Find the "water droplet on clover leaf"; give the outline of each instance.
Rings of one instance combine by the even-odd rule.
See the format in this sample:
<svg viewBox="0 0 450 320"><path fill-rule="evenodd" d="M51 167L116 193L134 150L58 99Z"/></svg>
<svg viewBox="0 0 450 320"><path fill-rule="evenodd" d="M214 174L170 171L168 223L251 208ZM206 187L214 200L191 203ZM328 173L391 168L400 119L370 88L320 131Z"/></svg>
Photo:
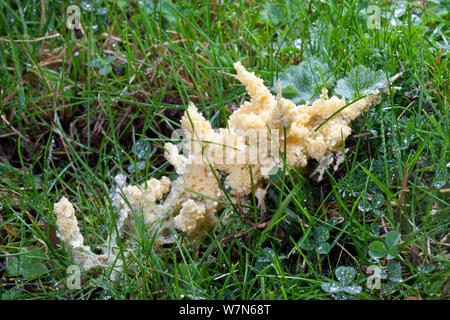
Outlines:
<svg viewBox="0 0 450 320"><path fill-rule="evenodd" d="M374 208L378 208L382 207L385 202L385 198L382 194L376 193L375 195L374 193L372 200L372 204Z"/></svg>
<svg viewBox="0 0 450 320"><path fill-rule="evenodd" d="M382 217L386 214L384 212L376 209L374 209L373 212L374 214L380 217Z"/></svg>
<svg viewBox="0 0 450 320"><path fill-rule="evenodd" d="M344 288L344 292L349 293L347 294L355 295L359 294L362 290L361 286L347 286L345 287Z"/></svg>
<svg viewBox="0 0 450 320"><path fill-rule="evenodd" d="M332 247L329 243L325 242L321 242L315 247L315 251L319 254L328 254L330 251Z"/></svg>
<svg viewBox="0 0 450 320"><path fill-rule="evenodd" d="M91 3L87 1L82 1L80 4L81 8L86 11L89 12L91 12L93 9L93 7Z"/></svg>
<svg viewBox="0 0 450 320"><path fill-rule="evenodd" d="M150 153L151 145L149 141L141 138L135 144L135 154L137 158L141 159L145 159L148 155Z"/></svg>
<svg viewBox="0 0 450 320"><path fill-rule="evenodd" d="M329 238L330 236L328 228L323 226L320 226L314 229L314 237L317 242L326 242Z"/></svg>
<svg viewBox="0 0 450 320"><path fill-rule="evenodd" d="M408 3L407 1L399 1L396 5L396 6L394 10L394 15L397 19L398 18L404 15L406 11Z"/></svg>
<svg viewBox="0 0 450 320"><path fill-rule="evenodd" d="M335 293L339 292L343 290L342 286L336 283L331 283L332 282L328 283L323 283L321 284L321 288L326 292L331 293Z"/></svg>
<svg viewBox="0 0 450 320"><path fill-rule="evenodd" d="M362 212L368 212L372 210L373 208L373 207L372 203L368 200L363 199L359 201L358 206L358 210L360 210Z"/></svg>
<svg viewBox="0 0 450 320"><path fill-rule="evenodd" d="M91 68L92 67L96 67L97 68L103 66L103 64L104 64L102 60L98 58L95 59L93 59L90 63Z"/></svg>
<svg viewBox="0 0 450 320"><path fill-rule="evenodd" d="M106 8L102 7L101 7L97 9L97 14L100 15L107 15L108 11Z"/></svg>
<svg viewBox="0 0 450 320"><path fill-rule="evenodd" d="M347 267L341 266L336 269L335 274L337 279L343 286L348 284L355 278L356 274L356 272L354 268L350 267Z"/></svg>
<svg viewBox="0 0 450 320"><path fill-rule="evenodd" d="M399 263L391 263L388 268L388 270L387 274L389 279L395 282L402 282L401 269L401 267Z"/></svg>
<svg viewBox="0 0 450 320"><path fill-rule="evenodd" d="M99 75L104 76L111 72L112 71L112 67L110 65L106 65L99 70Z"/></svg>

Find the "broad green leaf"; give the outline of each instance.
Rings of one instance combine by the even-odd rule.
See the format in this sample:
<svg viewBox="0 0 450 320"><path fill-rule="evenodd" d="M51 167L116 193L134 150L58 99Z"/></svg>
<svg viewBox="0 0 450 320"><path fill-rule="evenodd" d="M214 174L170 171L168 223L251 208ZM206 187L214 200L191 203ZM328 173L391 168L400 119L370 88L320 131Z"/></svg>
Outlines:
<svg viewBox="0 0 450 320"><path fill-rule="evenodd" d="M316 245L315 249L316 253L321 254L327 254L331 251L332 247L328 242L320 242Z"/></svg>
<svg viewBox="0 0 450 320"><path fill-rule="evenodd" d="M385 256L388 252L386 247L382 242L378 241L375 241L369 245L369 254L374 258L381 258Z"/></svg>
<svg viewBox="0 0 450 320"><path fill-rule="evenodd" d="M279 79L282 89L283 96L297 104L303 103L307 101L311 101L318 97L324 84L323 80L331 82L332 80L331 73L327 64L325 64L315 58L311 58L311 59L304 61L297 65L290 65L284 73L279 74Z"/></svg>
<svg viewBox="0 0 450 320"><path fill-rule="evenodd" d="M387 259L390 260L394 259L398 254L398 251L396 247L395 246L393 247L389 249L388 248L388 252Z"/></svg>
<svg viewBox="0 0 450 320"><path fill-rule="evenodd" d="M118 0L117 3L118 6L120 10L124 10L127 7L128 3L127 1L123 0Z"/></svg>
<svg viewBox="0 0 450 320"><path fill-rule="evenodd" d="M208 275L208 265L207 263L201 264L189 264L181 263L177 265L178 271L178 276L182 279L189 281L192 279L198 279L199 275L201 277L207 277Z"/></svg>
<svg viewBox="0 0 450 320"><path fill-rule="evenodd" d="M157 17L159 18L161 17L171 24L176 24L177 20L177 11L172 1L168 0L162 0L155 3L151 0L145 0L143 1L139 1L139 6L141 6L148 14L152 14L156 13ZM181 4L179 9L184 9Z"/></svg>
<svg viewBox="0 0 450 320"><path fill-rule="evenodd" d="M262 7L260 14L258 18L258 22L263 23L270 23L274 25L276 25L281 24L279 23L283 21L284 14L280 6L272 4L267 4Z"/></svg>
<svg viewBox="0 0 450 320"><path fill-rule="evenodd" d="M401 268L400 264L396 263L391 263L388 268L388 272L387 273L389 280L391 280L395 282L402 282L401 269Z"/></svg>
<svg viewBox="0 0 450 320"><path fill-rule="evenodd" d="M110 64L114 62L117 58L117 56L108 56L105 60L105 64Z"/></svg>
<svg viewBox="0 0 450 320"><path fill-rule="evenodd" d="M334 90L334 93L339 96L344 96L348 99L353 99L362 94L366 91L375 89L376 85L386 80L385 74L382 70L374 71L364 66L360 65L359 67L354 67L347 76L337 81L337 84Z"/></svg>
<svg viewBox="0 0 450 320"><path fill-rule="evenodd" d="M174 24L177 22L177 13L175 9L174 8L174 4L169 0L162 0L164 1L159 1L157 5L157 10L161 12L162 17L164 17L169 23Z"/></svg>
<svg viewBox="0 0 450 320"><path fill-rule="evenodd" d="M39 249L33 249L16 255L8 257L8 262L6 270L7 274L12 277L21 276L30 279L36 278L48 272L48 268L44 263L45 258Z"/></svg>
<svg viewBox="0 0 450 320"><path fill-rule="evenodd" d="M264 247L266 248L263 248L261 253L258 257L255 264L255 268L257 271L261 271L266 267L272 263L273 256L275 255L275 254L271 248L267 247Z"/></svg>
<svg viewBox="0 0 450 320"><path fill-rule="evenodd" d="M313 250L315 247L316 243L314 239L311 235L304 235L300 240L298 243L298 244L302 249L307 250Z"/></svg>
<svg viewBox="0 0 450 320"><path fill-rule="evenodd" d="M401 234L395 231L390 231L392 232L387 233L385 237L385 243L389 251L394 248L395 245L400 241L401 235Z"/></svg>
<svg viewBox="0 0 450 320"><path fill-rule="evenodd" d="M275 167L270 171L269 176L269 181L276 183L276 182L283 181L284 176L283 172L284 171L277 167Z"/></svg>
<svg viewBox="0 0 450 320"><path fill-rule="evenodd" d="M318 242L326 242L329 238L330 234L328 228L323 226L319 226L314 229L314 237L317 243Z"/></svg>
<svg viewBox="0 0 450 320"><path fill-rule="evenodd" d="M97 58L95 59L94 59L90 62L90 66L93 67L98 68L104 65L103 61L101 59Z"/></svg>
<svg viewBox="0 0 450 320"><path fill-rule="evenodd" d="M140 139L136 141L134 150L136 157L140 159L144 159L150 154L151 150L151 145L149 141L141 138Z"/></svg>
<svg viewBox="0 0 450 320"><path fill-rule="evenodd" d="M106 65L99 70L99 74L102 76L104 76L111 72L112 71L112 67L110 65Z"/></svg>
<svg viewBox="0 0 450 320"><path fill-rule="evenodd" d="M1 288L0 291L0 300L13 300L17 299L17 296L21 293L19 289L14 287L10 289L2 292Z"/></svg>
<svg viewBox="0 0 450 320"><path fill-rule="evenodd" d="M430 273L436 270L436 266L432 264L426 265L423 263L422 263L418 266L418 270L421 272L426 273Z"/></svg>

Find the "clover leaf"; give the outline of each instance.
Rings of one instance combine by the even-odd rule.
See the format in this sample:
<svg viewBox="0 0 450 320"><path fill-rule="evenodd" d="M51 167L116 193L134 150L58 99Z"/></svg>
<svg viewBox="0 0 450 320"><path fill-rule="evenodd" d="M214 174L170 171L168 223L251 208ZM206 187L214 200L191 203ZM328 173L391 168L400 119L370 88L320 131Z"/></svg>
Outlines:
<svg viewBox="0 0 450 320"><path fill-rule="evenodd" d="M391 263L388 267L387 275L389 279L390 280L396 282L402 282L401 269L401 265L398 263Z"/></svg>
<svg viewBox="0 0 450 320"><path fill-rule="evenodd" d="M336 269L335 274L337 279L343 287L344 286L348 285L355 277L356 275L356 272L354 268L350 267L347 267L341 266Z"/></svg>
<svg viewBox="0 0 450 320"><path fill-rule="evenodd" d="M48 273L48 269L45 263L44 265L45 257L39 249L33 249L31 250L22 252L18 254L8 257L8 261L6 269L6 273L10 276L14 277L21 276L25 278L32 279L40 276L44 274Z"/></svg>
<svg viewBox="0 0 450 320"><path fill-rule="evenodd" d="M329 225L320 226L314 227L310 233L305 234L299 242L299 246L304 249L309 251L314 250L319 254L328 254L332 248L332 245L327 242L330 237L330 231L332 226L336 224L336 220L331 218L328 222Z"/></svg>
<svg viewBox="0 0 450 320"><path fill-rule="evenodd" d="M258 18L258 22L263 23L267 22L276 25L280 24L283 20L284 15L280 6L272 4L265 4L267 5L263 6L260 12L260 16Z"/></svg>
<svg viewBox="0 0 450 320"><path fill-rule="evenodd" d="M352 284L356 276L356 272L354 268L341 266L335 270L335 276L339 283L333 282L334 281L326 282L321 284L321 288L326 292L334 294L335 298L340 299L346 299L350 298L345 294L351 295L349 296L354 296L358 294L362 291L362 287L354 284Z"/></svg>
<svg viewBox="0 0 450 320"><path fill-rule="evenodd" d="M104 61L101 59L97 58L91 61L90 66L96 68L100 68L99 71L99 75L104 76L105 76L110 73L113 69L112 65L117 58L116 56L108 56Z"/></svg>
<svg viewBox="0 0 450 320"><path fill-rule="evenodd" d="M369 255L374 258L379 259L387 256L387 259L391 260L398 254L397 245L401 238L401 235L395 231L390 231L385 236L384 243L377 240L373 242L369 245Z"/></svg>

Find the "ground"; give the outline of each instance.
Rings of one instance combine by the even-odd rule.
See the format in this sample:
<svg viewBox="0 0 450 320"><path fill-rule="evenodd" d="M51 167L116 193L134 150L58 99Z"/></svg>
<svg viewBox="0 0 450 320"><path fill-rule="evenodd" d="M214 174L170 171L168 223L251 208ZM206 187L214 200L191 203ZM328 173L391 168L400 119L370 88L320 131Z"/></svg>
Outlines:
<svg viewBox="0 0 450 320"><path fill-rule="evenodd" d="M447 1L273 1L159 1L75 1L1 1L0 5L0 299L381 299L447 299L449 294L449 161L448 64L449 18ZM225 127L227 116L249 97L234 77L233 63L239 61L259 76L273 89L277 78L292 80L282 82L287 94L300 99L308 93L314 96L318 78L342 95L348 88L337 79L349 79L359 70L387 78L404 71L380 104L364 114L353 124L353 135L345 143L346 159L336 171L329 169L320 182L311 173L317 165L313 160L304 171L292 168L271 178L264 204L255 201L241 205L228 205L219 213L219 223L203 241L192 243L183 236L174 244L156 248L146 230L141 228L133 254L126 259L126 269L117 280L109 281L112 270L101 267L81 272L78 284L70 249L58 239L53 204L64 196L73 203L86 244L99 251L108 233L115 228L115 210L110 199L116 173L124 173L132 183L142 183L150 177L177 176L163 156L162 146L170 137L191 100L215 127ZM289 66L302 66L317 59L326 71L289 73Z"/></svg>

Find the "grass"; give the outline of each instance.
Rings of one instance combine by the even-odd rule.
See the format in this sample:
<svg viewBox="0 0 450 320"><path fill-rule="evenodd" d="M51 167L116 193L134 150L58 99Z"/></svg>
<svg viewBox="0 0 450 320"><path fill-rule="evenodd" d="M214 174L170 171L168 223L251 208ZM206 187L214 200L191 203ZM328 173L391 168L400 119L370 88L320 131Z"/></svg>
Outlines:
<svg viewBox="0 0 450 320"><path fill-rule="evenodd" d="M381 29L367 29L367 1L237 1L233 2L163 1L154 6L151 1L76 1L81 9L81 32L68 29L65 14L70 1L0 1L0 299L345 299L446 299L449 295L449 161L448 64L449 18L447 1L419 1L404 7L405 2L381 1ZM115 212L109 197L116 173L125 173L132 182L141 183L149 177L176 176L172 167L164 160L162 145L168 141L189 101L194 102L215 127L225 126L228 114L246 98L244 89L234 78L232 64L239 60L271 86L278 73L315 55L332 66L333 76L345 77L354 66L361 65L383 71L388 78L404 69L404 75L394 84L401 87L353 123L353 136L346 141L346 160L336 172L329 171L320 183L303 171L292 170L271 179L263 218L271 223L263 230L245 224L234 206L227 205L219 217L229 216L230 224L218 225L203 242L180 241L163 248L154 248L151 236L140 230L137 245L120 280L109 282L110 269L102 268L82 272L81 289L68 289L68 267L73 264L69 249L57 239L52 205L64 195L74 203L82 232L89 246L98 248L115 225ZM351 267L357 275L346 283L362 287L360 294L329 292L324 284L340 281L340 267ZM366 284L374 280L368 266L379 267L382 286L370 289ZM246 206L256 223L261 209L254 201Z"/></svg>

